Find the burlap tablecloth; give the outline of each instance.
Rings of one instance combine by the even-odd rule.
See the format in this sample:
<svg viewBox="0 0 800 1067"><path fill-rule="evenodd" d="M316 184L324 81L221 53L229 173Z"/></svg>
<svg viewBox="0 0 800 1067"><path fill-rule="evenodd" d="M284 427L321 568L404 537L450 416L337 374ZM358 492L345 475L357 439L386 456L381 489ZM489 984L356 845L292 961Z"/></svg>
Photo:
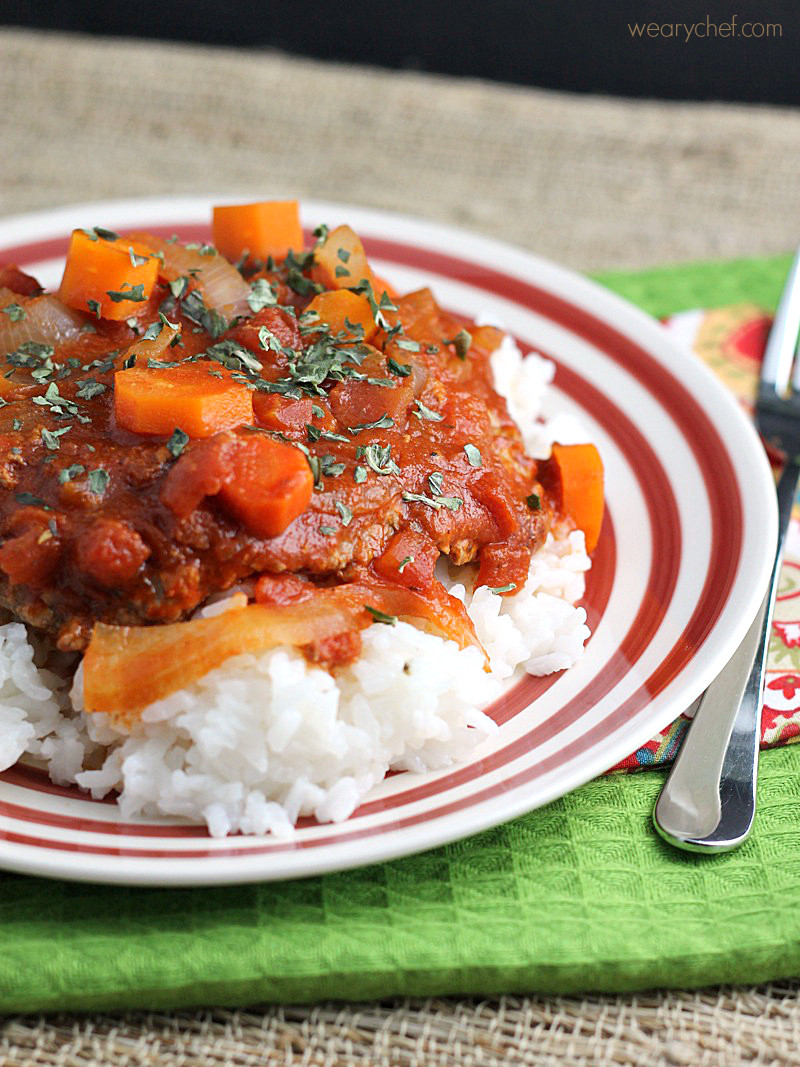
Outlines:
<svg viewBox="0 0 800 1067"><path fill-rule="evenodd" d="M773 108L616 101L418 75L323 64L276 55L0 31L0 216L86 199L205 192L315 197L409 211L502 237L581 269L641 266L671 261L785 251L798 238L794 222L800 215L800 112ZM494 1001L455 1000L251 1011L6 1020L0 1031L0 1061L4 1064L260 1064L271 1062L314 1064L387 1063L397 1064L800 1063L800 1008L797 985L753 989L578 999L505 997Z"/></svg>

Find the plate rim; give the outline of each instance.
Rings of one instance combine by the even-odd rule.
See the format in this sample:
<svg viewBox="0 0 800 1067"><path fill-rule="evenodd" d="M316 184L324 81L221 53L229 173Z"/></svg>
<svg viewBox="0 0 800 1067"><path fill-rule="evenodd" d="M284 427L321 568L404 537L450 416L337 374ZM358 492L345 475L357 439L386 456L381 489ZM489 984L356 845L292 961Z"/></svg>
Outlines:
<svg viewBox="0 0 800 1067"><path fill-rule="evenodd" d="M466 241L477 254L500 259L510 274L524 274L526 281L563 296L568 290L570 302L587 311L638 343L675 377L670 358L684 364L713 400L721 417L735 427L734 433L761 474L762 503L767 507L760 520L767 526L766 541L777 539L777 508L768 461L751 421L710 369L679 345L651 316L601 284L517 246L458 227L397 212L343 203L302 199L301 212L318 217L326 215L365 220L382 234L394 227L412 233L424 228L426 245L450 247ZM14 856L7 856L9 842L0 839L0 866L19 872L85 881L133 885L216 885L269 879L270 855L228 856L209 865L207 858L139 858L94 856L89 872L77 852L65 852L62 857L48 846L14 846ZM338 842L285 855L303 857L276 878L304 877L356 867L420 852L482 831L537 808L591 780L615 762L601 746L593 746L583 767L589 770L565 789L555 786L539 790L532 806L519 796L514 803L467 808L470 826L466 829L448 813L417 825L410 845L403 830L385 830L370 840L371 854L367 856L347 847L334 863L324 862L326 849L342 850ZM169 226L169 212L198 216L192 224L208 217L210 204L243 199L229 195L213 196L127 198L74 204L0 218L0 246L9 244L7 232L27 229L29 235L11 239L20 243L34 243L29 229L67 227L75 215L140 213L152 212L152 221L162 215ZM728 630L726 642L706 666L695 673L692 699L672 697L659 716L664 725L675 717L674 705L688 706L715 676L741 641L761 602L772 561L765 554L751 579L748 606ZM622 728L610 733L621 758L660 728L648 721L630 735ZM74 863L58 862L70 856ZM729 457L729 442L722 440ZM20 848L32 854L18 854Z"/></svg>

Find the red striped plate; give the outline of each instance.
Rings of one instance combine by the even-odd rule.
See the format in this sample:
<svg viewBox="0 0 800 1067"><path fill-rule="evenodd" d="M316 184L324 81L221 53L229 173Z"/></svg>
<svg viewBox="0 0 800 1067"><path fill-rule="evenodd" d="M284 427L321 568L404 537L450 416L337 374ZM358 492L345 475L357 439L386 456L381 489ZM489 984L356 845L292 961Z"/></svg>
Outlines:
<svg viewBox="0 0 800 1067"><path fill-rule="evenodd" d="M39 773L19 766L0 776L0 867L66 878L136 884L207 884L303 876L391 858L454 840L532 810L601 773L643 743L693 701L731 655L754 615L765 585L776 528L774 493L768 465L752 428L730 397L701 364L680 349L652 319L584 278L501 243L426 222L342 205L306 203L306 225L349 223L362 235L377 270L403 291L430 284L443 304L460 313L493 315L511 330L524 350L534 348L555 360L558 399L588 422L606 462L608 515L585 594L593 635L581 664L558 677L518 680L489 711L502 727L469 763L439 773L392 775L344 824L302 824L292 842L241 836L212 840L203 829L169 820L122 823L113 803L92 802L77 790L55 787ZM77 226L176 231L186 238L208 239L209 199L170 199L84 205L0 222L0 260L16 262L48 285L57 285L68 233Z"/></svg>

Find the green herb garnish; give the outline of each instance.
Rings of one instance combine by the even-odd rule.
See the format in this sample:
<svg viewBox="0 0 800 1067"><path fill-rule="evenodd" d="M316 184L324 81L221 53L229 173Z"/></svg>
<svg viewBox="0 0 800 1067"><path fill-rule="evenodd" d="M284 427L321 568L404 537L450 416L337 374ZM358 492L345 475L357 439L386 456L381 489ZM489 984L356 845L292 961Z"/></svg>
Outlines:
<svg viewBox="0 0 800 1067"><path fill-rule="evenodd" d="M350 508L345 504L339 501L335 501L335 505L341 519L342 525L345 527L349 526L353 518L353 514Z"/></svg>
<svg viewBox="0 0 800 1067"><path fill-rule="evenodd" d="M412 364L402 364L397 362L393 359L389 357L387 365L390 372L400 377L408 377L412 371Z"/></svg>
<svg viewBox="0 0 800 1067"><path fill-rule="evenodd" d="M132 286L128 283L124 283L123 290L119 291L105 291L112 301L116 303L125 301L140 302L145 302L147 298L145 297L143 284L139 284Z"/></svg>
<svg viewBox="0 0 800 1067"><path fill-rule="evenodd" d="M15 498L18 503L27 506L34 506L42 508L46 510L52 510L52 508L42 499L28 492L15 493Z"/></svg>
<svg viewBox="0 0 800 1067"><path fill-rule="evenodd" d="M456 354L460 360L465 360L472 343L472 338L470 334L466 329L461 329L455 336L450 343L454 344Z"/></svg>
<svg viewBox="0 0 800 1067"><path fill-rule="evenodd" d="M97 468L88 472L87 478L89 491L97 495L103 495L110 481L110 474L103 468Z"/></svg>
<svg viewBox="0 0 800 1067"><path fill-rule="evenodd" d="M85 467L80 464L74 464L60 470L57 477L60 484L64 484L72 480L85 472Z"/></svg>
<svg viewBox="0 0 800 1067"><path fill-rule="evenodd" d="M166 444L167 449L173 457L177 458L183 451L189 441L189 437L184 431L176 427Z"/></svg>
<svg viewBox="0 0 800 1067"><path fill-rule="evenodd" d="M43 428L40 435L43 443L47 449L54 451L60 449L60 443L59 438L70 430L71 426L67 426L59 430L53 431Z"/></svg>
<svg viewBox="0 0 800 1067"><path fill-rule="evenodd" d="M347 427L349 433L355 436L365 430L390 428L394 425L394 421L388 414L384 414L378 419L372 422L361 424L355 426Z"/></svg>
<svg viewBox="0 0 800 1067"><path fill-rule="evenodd" d="M421 420L433 421L438 422L443 420L444 416L426 407L420 400L417 399L413 402L417 405L418 411L412 413Z"/></svg>
<svg viewBox="0 0 800 1067"><path fill-rule="evenodd" d="M23 307L17 303L11 303L2 308L2 312L7 315L12 322L22 321L27 317L27 313Z"/></svg>
<svg viewBox="0 0 800 1067"><path fill-rule="evenodd" d="M252 283L251 290L247 298L248 305L253 313L257 313L266 307L276 306L277 302L277 292L269 282L263 278L258 278Z"/></svg>

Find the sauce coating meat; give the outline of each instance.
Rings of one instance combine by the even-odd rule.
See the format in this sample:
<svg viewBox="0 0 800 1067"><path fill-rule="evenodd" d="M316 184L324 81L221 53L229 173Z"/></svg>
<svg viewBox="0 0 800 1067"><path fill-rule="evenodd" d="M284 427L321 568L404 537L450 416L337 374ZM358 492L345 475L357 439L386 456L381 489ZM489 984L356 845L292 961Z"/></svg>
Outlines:
<svg viewBox="0 0 800 1067"><path fill-rule="evenodd" d="M340 255L324 232L314 250L274 263L244 262L239 292L217 253L140 234L130 237L133 266L149 252L159 261L158 278L147 297L133 285L108 295L136 308L124 321L99 317L98 309L67 310L15 267L0 269L0 320L0 364L0 602L21 619L54 635L61 649L83 650L96 622L127 625L166 623L184 619L210 596L252 577L290 574L327 587L343 583L393 583L438 603L444 591L432 573L441 552L458 564L478 561L478 582L512 593L526 578L531 554L545 537L550 512L532 460L492 381L490 355L502 339L497 329L472 326L439 308L428 290L391 297L366 268L355 270L359 249L341 235ZM134 368L140 377L176 374L175 418L156 407L161 433L130 430L139 409L115 382ZM309 654L324 663L353 657L352 638L315 647ZM220 405L208 417L203 381L226 398L225 421L215 423ZM212 282L216 269L231 285L222 298ZM46 312L61 315L61 326L47 334ZM120 240L98 229L96 241ZM320 294L348 294L325 301ZM341 269L350 260L355 276Z"/></svg>

